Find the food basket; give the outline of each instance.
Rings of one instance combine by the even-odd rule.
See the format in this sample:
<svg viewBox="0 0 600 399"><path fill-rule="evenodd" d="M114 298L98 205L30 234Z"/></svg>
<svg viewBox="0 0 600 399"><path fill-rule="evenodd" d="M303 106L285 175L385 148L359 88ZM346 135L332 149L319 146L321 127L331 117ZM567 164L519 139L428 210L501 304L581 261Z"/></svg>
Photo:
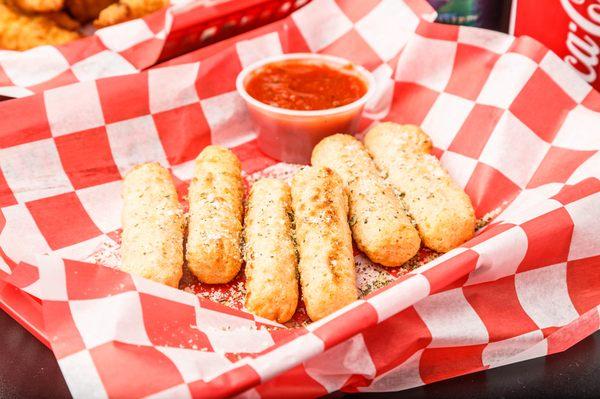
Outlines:
<svg viewBox="0 0 600 399"><path fill-rule="evenodd" d="M600 328L600 172L600 96L550 51L534 41L479 29L431 24L432 10L421 0L342 1L314 0L283 20L195 52L143 72L68 85L0 104L0 227L0 289L5 306L51 346L74 397L106 396L223 397L241 394L245 397L320 396L332 392L395 391L565 350ZM389 283L324 319L290 329L192 293L167 287L95 263L99 248L118 246L121 178L124 172L138 162L159 161L170 168L183 199L198 150L210 143L229 146L241 159L247 182L260 175L285 176L294 168L264 156L256 147L254 128L235 89L235 78L244 65L273 54L305 51L341 55L369 69L377 79L377 92L364 111L362 130L380 120L419 124L433 139L436 155L473 202L478 218L492 221L465 244L409 272L392 275Z"/></svg>

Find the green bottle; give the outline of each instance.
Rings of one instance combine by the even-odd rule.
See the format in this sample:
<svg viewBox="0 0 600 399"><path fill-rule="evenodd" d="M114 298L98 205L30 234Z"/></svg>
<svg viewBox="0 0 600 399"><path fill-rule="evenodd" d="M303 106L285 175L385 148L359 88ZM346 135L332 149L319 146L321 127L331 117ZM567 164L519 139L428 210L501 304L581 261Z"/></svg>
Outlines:
<svg viewBox="0 0 600 399"><path fill-rule="evenodd" d="M474 0L452 0L441 6L437 11L439 15L438 18L438 22L471 26L476 26L479 18L476 1Z"/></svg>
<svg viewBox="0 0 600 399"><path fill-rule="evenodd" d="M431 5L437 10L438 15L437 22L451 24L481 27L505 31L507 27L511 1L506 0L428 0Z"/></svg>

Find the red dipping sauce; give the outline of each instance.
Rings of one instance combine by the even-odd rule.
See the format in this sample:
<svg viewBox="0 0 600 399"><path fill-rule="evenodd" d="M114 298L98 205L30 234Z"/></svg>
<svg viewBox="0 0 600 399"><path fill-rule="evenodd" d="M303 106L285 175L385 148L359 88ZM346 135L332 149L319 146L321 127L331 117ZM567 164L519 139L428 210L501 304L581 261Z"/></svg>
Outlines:
<svg viewBox="0 0 600 399"><path fill-rule="evenodd" d="M299 61L294 60L278 62L264 66L250 78L245 87L249 95L263 103L277 107L294 110L320 110L338 107L349 104L364 96L367 91L365 82L351 73L354 68L350 65L340 68L334 68L324 64L309 64Z"/></svg>
<svg viewBox="0 0 600 399"><path fill-rule="evenodd" d="M367 70L339 57L308 53L295 53L275 56L261 60L244 68L236 80L236 89L244 101L257 129L257 144L262 151L273 158L285 162L309 164L312 150L317 143L325 137L337 133L355 134L365 104L374 89L375 81Z"/></svg>

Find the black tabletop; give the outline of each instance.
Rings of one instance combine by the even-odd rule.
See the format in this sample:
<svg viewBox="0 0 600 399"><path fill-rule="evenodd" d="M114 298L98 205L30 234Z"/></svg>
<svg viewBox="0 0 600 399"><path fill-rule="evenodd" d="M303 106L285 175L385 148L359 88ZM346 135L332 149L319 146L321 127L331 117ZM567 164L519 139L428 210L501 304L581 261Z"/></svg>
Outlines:
<svg viewBox="0 0 600 399"><path fill-rule="evenodd" d="M376 398L467 398L471 399L492 397L515 398L543 397L548 398L600 398L600 333L596 333L565 352L549 356L464 376L397 393L366 394L354 395L355 397ZM24 329L0 309L0 398L60 398L71 396L52 353Z"/></svg>

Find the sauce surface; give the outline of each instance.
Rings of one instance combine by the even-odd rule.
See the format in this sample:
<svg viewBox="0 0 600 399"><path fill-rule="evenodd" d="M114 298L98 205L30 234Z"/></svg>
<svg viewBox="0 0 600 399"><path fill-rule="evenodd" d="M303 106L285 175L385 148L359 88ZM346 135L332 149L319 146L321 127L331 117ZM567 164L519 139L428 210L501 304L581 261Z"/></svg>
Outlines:
<svg viewBox="0 0 600 399"><path fill-rule="evenodd" d="M246 84L246 90L250 96L261 102L276 107L294 110L321 110L339 107L354 102L363 96L367 90L366 84L359 77L347 72L352 72L352 65L338 69L322 64L308 63L301 60L294 60L275 63L266 65L257 71Z"/></svg>

